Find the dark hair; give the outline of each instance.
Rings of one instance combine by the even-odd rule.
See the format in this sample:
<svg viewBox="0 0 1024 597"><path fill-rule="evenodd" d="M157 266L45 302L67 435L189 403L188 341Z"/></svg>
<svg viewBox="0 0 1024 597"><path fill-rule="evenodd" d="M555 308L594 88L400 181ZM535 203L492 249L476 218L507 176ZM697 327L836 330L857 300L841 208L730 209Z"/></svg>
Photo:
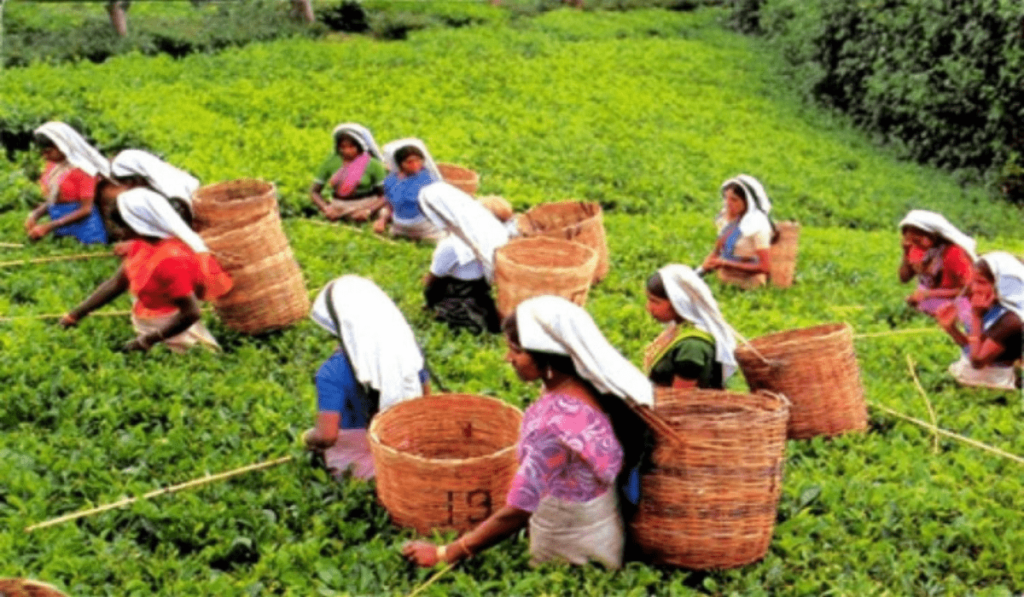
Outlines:
<svg viewBox="0 0 1024 597"><path fill-rule="evenodd" d="M503 319L501 329L511 344L522 349L530 355L538 369L543 370L550 368L561 373L583 379L579 374L570 356L548 352L523 349L520 341L515 313L511 313ZM591 387L592 392L598 393Z"/></svg>
<svg viewBox="0 0 1024 597"><path fill-rule="evenodd" d="M358 139L353 135L347 132L342 131L337 134L335 138L335 145L336 149L340 144L342 140L346 140L350 142L357 150L359 154L363 153L363 148Z"/></svg>
<svg viewBox="0 0 1024 597"><path fill-rule="evenodd" d="M908 229L925 236L931 239L932 243L937 246L948 242L942 236L910 224L906 224L901 229L901 233L906 233Z"/></svg>
<svg viewBox="0 0 1024 597"><path fill-rule="evenodd" d="M995 277L988 263L982 259L978 259L974 264L975 270L982 274L990 283L995 283Z"/></svg>
<svg viewBox="0 0 1024 597"><path fill-rule="evenodd" d="M396 165L400 166L410 155L415 155L422 159L426 159L423 153L418 147L412 145L408 145L398 149L394 155Z"/></svg>
<svg viewBox="0 0 1024 597"><path fill-rule="evenodd" d="M46 135L42 133L33 133L33 140L37 147L41 150L56 147L55 142L51 138Z"/></svg>
<svg viewBox="0 0 1024 597"><path fill-rule="evenodd" d="M655 297L668 300L668 296L660 272L656 272L647 279L646 288L647 293Z"/></svg>
<svg viewBox="0 0 1024 597"><path fill-rule="evenodd" d="M747 194L745 187L741 184L737 182L730 182L723 187L722 192L723 196L727 191L731 191L743 200L747 209L749 209L749 202L750 200Z"/></svg>

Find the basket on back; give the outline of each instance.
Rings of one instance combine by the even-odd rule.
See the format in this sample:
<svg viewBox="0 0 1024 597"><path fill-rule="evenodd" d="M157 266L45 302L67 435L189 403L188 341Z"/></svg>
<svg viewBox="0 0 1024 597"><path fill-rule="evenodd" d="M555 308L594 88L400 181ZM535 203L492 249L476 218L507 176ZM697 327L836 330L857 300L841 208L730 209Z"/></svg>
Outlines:
<svg viewBox="0 0 1024 597"><path fill-rule="evenodd" d="M67 595L51 585L30 579L18 578L0 578L0 596L7 597L67 597Z"/></svg>
<svg viewBox="0 0 1024 597"><path fill-rule="evenodd" d="M369 440L375 468L377 497L397 525L415 529L418 533L426 534L435 529L464 531L473 528L503 506L512 480L518 467L516 448L522 417L521 410L494 398L463 394L435 394L402 402L376 415L369 426Z"/></svg>
<svg viewBox="0 0 1024 597"><path fill-rule="evenodd" d="M233 281L232 290L215 302L215 308L222 322L228 327L242 333L257 334L285 327L305 318L311 305L301 273L282 229L274 185L260 180L238 180L201 187L193 196L193 208L197 231Z"/></svg>
<svg viewBox="0 0 1024 597"><path fill-rule="evenodd" d="M770 247L770 253L771 265L769 279L772 285L783 288L790 287L793 282L798 249L798 242L800 230L799 222L785 221L775 224L778 232L778 238Z"/></svg>
<svg viewBox="0 0 1024 597"><path fill-rule="evenodd" d="M497 308L503 317L513 312L517 305L528 298L544 295L555 295L564 297L581 306L585 305L588 292L598 260L596 252L589 247L577 242L545 237L513 239L495 252L495 284L497 288Z"/></svg>
<svg viewBox="0 0 1024 597"><path fill-rule="evenodd" d="M544 236L576 241L592 248L598 254L598 262L593 277L593 283L597 283L605 277L609 270L608 252L601 205L595 202L564 201L538 205L525 212L518 220L519 229L523 237Z"/></svg>
<svg viewBox="0 0 1024 597"><path fill-rule="evenodd" d="M785 395L792 402L788 435L791 439L804 439L819 435L833 435L867 429L867 412L850 327L845 324L827 324L808 328L786 331L753 339L749 345L743 344L737 347L736 357L751 390L768 390Z"/></svg>
<svg viewBox="0 0 1024 597"><path fill-rule="evenodd" d="M717 569L741 566L762 559L770 546L781 490L788 406L784 398L770 393L744 394L718 390L659 388L656 392L656 412L677 432L677 441L656 435L655 448L650 457L651 468L641 477L641 501L631 524L633 536L639 547L653 562L693 569Z"/></svg>
<svg viewBox="0 0 1024 597"><path fill-rule="evenodd" d="M444 181L458 188L471 196L475 195L479 187L480 178L477 172L464 167L446 163L438 163L437 167Z"/></svg>

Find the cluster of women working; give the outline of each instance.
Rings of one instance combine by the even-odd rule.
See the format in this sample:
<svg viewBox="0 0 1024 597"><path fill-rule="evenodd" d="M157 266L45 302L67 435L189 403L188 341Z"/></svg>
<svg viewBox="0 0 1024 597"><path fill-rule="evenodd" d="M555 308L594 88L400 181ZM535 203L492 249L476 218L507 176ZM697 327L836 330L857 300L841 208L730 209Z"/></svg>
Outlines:
<svg viewBox="0 0 1024 597"><path fill-rule="evenodd" d="M611 346L586 311L566 299L547 295L524 300L502 321L490 296L495 251L518 233L509 203L495 198L476 199L443 181L425 145L417 139L401 139L379 149L369 130L357 124L342 124L333 131L334 150L317 171L310 195L326 218L373 222L374 231L436 243L424 293L437 318L454 328L505 333L506 360L523 381L541 381L543 393L524 414L517 450L519 465L504 506L450 545L411 541L402 550L409 559L426 566L467 558L529 524L531 562L562 560L580 564L593 560L613 568L621 565L627 540L625 522L641 498L639 476L649 433L636 407L653 407L656 387L722 388L737 368L734 335L702 275L717 269L722 280L752 287L765 283L774 228L767 194L757 180L745 174L724 182L717 243L698 269L671 263L651 275L646 282L647 312L667 327L645 350L642 372ZM118 273L60 320L68 327L128 289L135 298L131 319L138 333L124 348L145 351L161 341L177 352L197 343L215 347L217 342L200 323L198 301L216 299L232 285L191 225L191 197L200 184L194 177L141 150L126 150L109 161L66 124L50 122L35 132L47 164L41 183L46 202L25 221L30 236L73 235L85 242L106 242L108 228L124 258ZM302 436L305 446L320 453L331 472L371 479L374 474L366 433L371 417L397 403L430 394L426 362L409 325L391 298L368 279L346 274L327 284L314 301L311 318L339 342L339 348L317 372L318 413L315 425ZM966 384L1014 387L1014 362L1020 359L1024 310L1024 264L1004 251L975 257L975 243L936 213L914 210L899 224L903 241L902 282L917 276L919 285L907 302L936 318L964 351L950 371ZM50 215L50 224L37 224L42 214Z"/></svg>

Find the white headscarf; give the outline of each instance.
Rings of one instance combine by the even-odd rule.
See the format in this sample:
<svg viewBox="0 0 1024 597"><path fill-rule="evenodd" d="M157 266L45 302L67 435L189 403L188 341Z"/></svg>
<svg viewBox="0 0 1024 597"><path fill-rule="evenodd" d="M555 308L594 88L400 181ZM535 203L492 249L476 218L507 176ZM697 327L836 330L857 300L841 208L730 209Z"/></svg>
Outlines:
<svg viewBox="0 0 1024 597"><path fill-rule="evenodd" d="M418 373L424 368L424 360L410 327L393 301L370 280L354 275L345 275L328 284L315 299L311 313L311 319L336 337L341 337L346 355L358 380L380 392L380 411L405 400L422 396L422 388ZM333 322L327 303L327 288L331 288L331 297L341 328L340 333Z"/></svg>
<svg viewBox="0 0 1024 597"><path fill-rule="evenodd" d="M496 250L507 243L509 239L508 230L488 209L463 191L446 182L434 182L424 187L419 194L419 202L422 212L437 226L451 232L460 239L462 243L453 243L461 266L475 259L480 261L488 281L492 281L494 273L494 255ZM464 249L469 248L468 255Z"/></svg>
<svg viewBox="0 0 1024 597"><path fill-rule="evenodd" d="M399 172L399 168L394 156L399 149L409 146L415 147L423 153L424 159L424 166L431 174L434 181L441 181L443 178L436 164L429 151L421 140L417 138L404 138L387 143L383 148L384 158L385 164L389 171L395 173Z"/></svg>
<svg viewBox="0 0 1024 597"><path fill-rule="evenodd" d="M977 260L976 251L976 241L962 232L954 226L941 214L925 210L911 210L898 226L901 231L904 226L910 226L937 235L950 242L959 246L964 249L973 261Z"/></svg>
<svg viewBox="0 0 1024 597"><path fill-rule="evenodd" d="M200 181L189 173L179 169L148 152L136 149L129 149L119 153L111 162L111 176L118 178L137 176L144 178L149 187L169 199L174 197L182 200L192 209L192 194L200 187Z"/></svg>
<svg viewBox="0 0 1024 597"><path fill-rule="evenodd" d="M994 277L997 299L1004 307L1024 320L1024 263L1011 254L1003 251L998 251L984 254L980 259L988 265Z"/></svg>
<svg viewBox="0 0 1024 597"><path fill-rule="evenodd" d="M708 333L715 338L716 360L722 365L723 381L727 379L737 370L737 362L734 355L736 344L730 327L722 315L718 305L706 283L688 266L677 264L670 264L658 270L672 307L679 316L692 323L698 329Z"/></svg>
<svg viewBox="0 0 1024 597"><path fill-rule="evenodd" d="M196 253L210 253L209 249L198 234L192 230L171 206L165 197L147 188L140 187L119 193L117 199L118 211L126 224L138 234L164 239L174 237L185 243Z"/></svg>
<svg viewBox="0 0 1024 597"><path fill-rule="evenodd" d="M516 322L521 346L525 349L571 356L578 373L595 386L599 392L629 399L638 404L653 407L653 388L646 376L609 344L590 316L584 309L564 298L555 296L541 296L528 299L519 304L516 310Z"/></svg>
<svg viewBox="0 0 1024 597"><path fill-rule="evenodd" d="M335 127L332 132L332 136L336 149L339 134L346 133L354 139L363 151L369 152L371 155L379 160L384 160L384 155L375 140L370 130L362 125L355 123L342 123Z"/></svg>
<svg viewBox="0 0 1024 597"><path fill-rule="evenodd" d="M44 136L51 140L54 144L65 156L68 162L92 176L99 174L109 177L110 171L109 161L95 148L88 143L80 134L64 122L52 121L46 123L34 130L35 134Z"/></svg>
<svg viewBox="0 0 1024 597"><path fill-rule="evenodd" d="M747 207L746 212L741 219L739 225L741 236L748 236L766 229L771 230L771 224L768 216L772 207L771 203L762 184L751 175L741 174L723 182L720 188L724 194L725 187L732 183L738 184L744 188L747 199ZM724 204L722 210L715 219L719 221L724 221L726 212Z"/></svg>

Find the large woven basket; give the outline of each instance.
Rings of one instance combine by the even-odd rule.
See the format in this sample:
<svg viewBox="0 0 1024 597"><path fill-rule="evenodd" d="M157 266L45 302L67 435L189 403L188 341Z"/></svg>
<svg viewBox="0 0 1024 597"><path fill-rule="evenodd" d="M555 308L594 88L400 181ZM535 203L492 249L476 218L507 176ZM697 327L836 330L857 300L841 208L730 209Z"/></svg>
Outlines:
<svg viewBox="0 0 1024 597"><path fill-rule="evenodd" d="M631 523L634 540L652 562L694 569L717 569L737 567L759 560L765 555L771 541L781 489L788 408L785 398L769 393L741 394L724 391L662 388L658 390L656 412L678 433L678 442L657 436L650 469L642 478L640 507Z"/></svg>
<svg viewBox="0 0 1024 597"><path fill-rule="evenodd" d="M804 439L819 435L833 435L867 429L867 414L857 361L853 345L851 328L845 324L827 324L768 335L752 340L750 345L742 344L736 349L736 357L751 390L768 390L785 395L792 402L788 436L793 439Z"/></svg>
<svg viewBox="0 0 1024 597"><path fill-rule="evenodd" d="M0 578L0 596L9 597L67 597L65 593L48 584L33 580L21 578Z"/></svg>
<svg viewBox="0 0 1024 597"><path fill-rule="evenodd" d="M772 285L779 287L786 288L791 286L794 278L800 230L799 222L786 221L775 224L779 235L775 242L770 246L770 253L771 265L769 278Z"/></svg>
<svg viewBox="0 0 1024 597"><path fill-rule="evenodd" d="M258 334L286 327L300 321L308 314L310 302L302 275L281 225L274 186L262 181L233 181L201 188L194 195L194 208L197 216L198 232L233 282L232 290L214 302L214 306L223 323L228 327L241 333ZM260 194L251 198L241 194L245 189ZM229 214L233 220L223 219Z"/></svg>
<svg viewBox="0 0 1024 597"><path fill-rule="evenodd" d="M564 297L581 306L585 305L594 270L597 265L597 254L589 247L572 241L543 237L513 239L495 252L495 284L497 288L497 307L503 317L513 312L519 303L534 296L555 295Z"/></svg>
<svg viewBox="0 0 1024 597"><path fill-rule="evenodd" d="M369 428L369 440L375 468L377 497L397 525L414 529L425 535L435 529L464 531L473 528L503 506L512 480L518 467L516 448L522 417L520 410L497 399L465 394L442 394L427 396L403 402L375 416Z"/></svg>
<svg viewBox="0 0 1024 597"><path fill-rule="evenodd" d="M480 179L478 173L467 168L453 164L443 163L438 163L437 166L444 181L449 183L470 195L475 195L479 187Z"/></svg>
<svg viewBox="0 0 1024 597"><path fill-rule="evenodd" d="M544 236L576 241L593 248L598 256L598 261L592 282L597 283L605 277L609 270L608 250L601 206L594 202L564 201L535 206L523 214L518 221L520 233L525 237Z"/></svg>

